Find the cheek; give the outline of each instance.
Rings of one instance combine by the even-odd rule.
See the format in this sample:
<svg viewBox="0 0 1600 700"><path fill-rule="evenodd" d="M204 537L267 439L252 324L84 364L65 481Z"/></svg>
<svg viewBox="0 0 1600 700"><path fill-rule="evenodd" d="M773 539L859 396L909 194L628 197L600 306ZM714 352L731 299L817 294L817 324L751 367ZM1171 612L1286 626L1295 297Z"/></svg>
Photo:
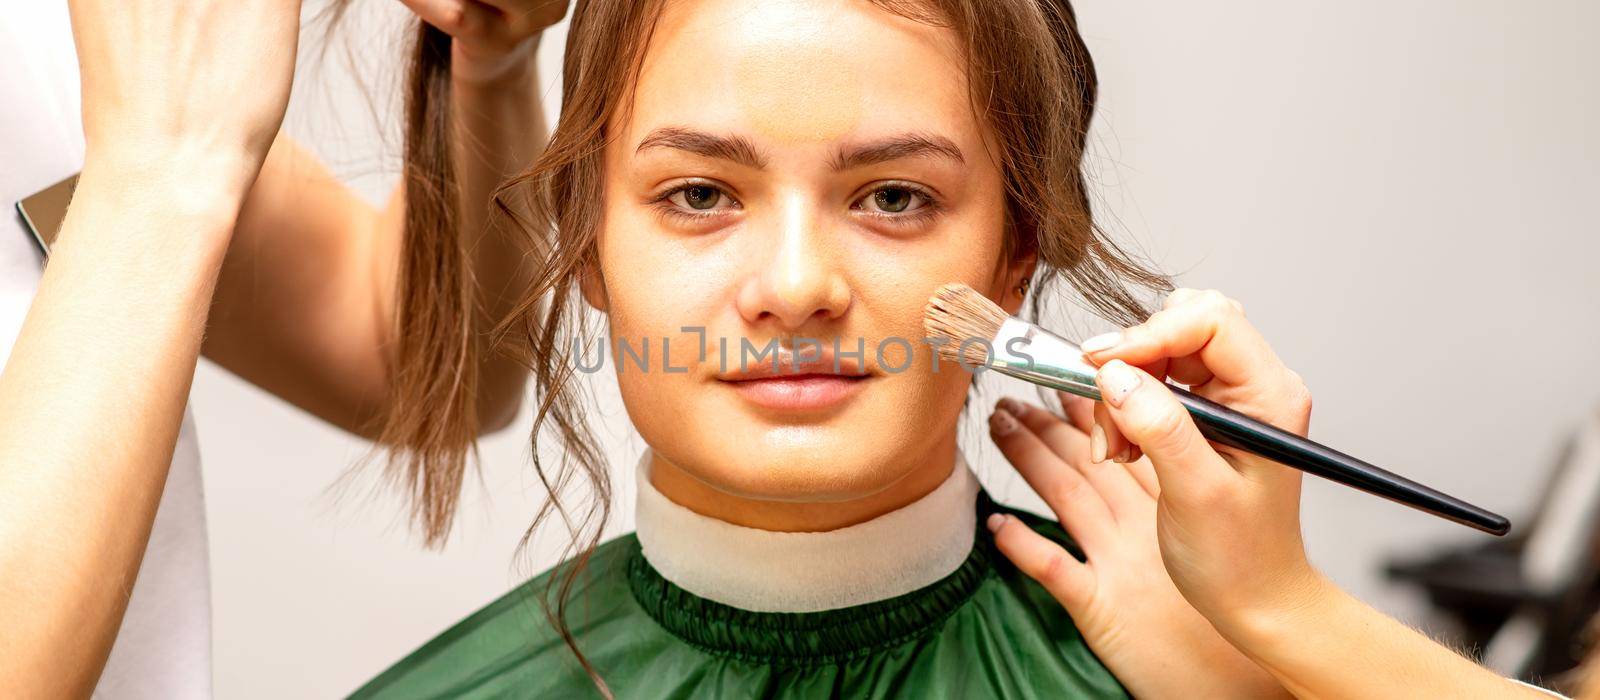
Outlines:
<svg viewBox="0 0 1600 700"><path fill-rule="evenodd" d="M860 318L872 328L864 329L871 347L875 338L897 337L906 339L912 346L912 365L890 377L894 398L878 425L895 424L900 435L918 434L955 425L973 375L953 362L934 360L934 348L924 340L923 313L931 295L941 285L958 281L984 291L991 290L1000 261L1004 222L1002 210L991 201L982 206L969 207L941 224L937 232L915 240L862 239L848 252ZM883 360L887 368L903 366L904 347L889 346Z"/></svg>
<svg viewBox="0 0 1600 700"><path fill-rule="evenodd" d="M702 328L709 339L719 335L719 318L728 304L729 257L698 240L664 234L655 214L636 206L608 207L606 221L596 247L607 296L608 356L613 366L624 403L635 424L651 444L664 448L698 413L685 410L685 400L694 396L701 334L683 328ZM640 371L637 355L624 355L617 345L624 341L636 352L647 347L646 371ZM688 372L665 371L668 362L673 368L690 368Z"/></svg>
<svg viewBox="0 0 1600 700"><path fill-rule="evenodd" d="M643 336L659 337L668 332L676 333L681 326L704 325L717 297L717 286L726 276L721 269L726 264L680 239L660 234L654 215L637 207L612 207L608 212L607 222L600 236L597 249L601 273L607 293L609 325L613 336L636 338Z"/></svg>
<svg viewBox="0 0 1600 700"><path fill-rule="evenodd" d="M953 213L928 235L904 240L876 237L859 238L846 252L857 298L876 321L909 338L921 339L923 310L934 291L945 283L960 282L987 293L993 290L997 272L1002 268L1000 254L1004 240L1004 217L995 194Z"/></svg>
<svg viewBox="0 0 1600 700"><path fill-rule="evenodd" d="M991 185L976 193L961 209L952 211L931 236L905 241L864 239L852 254L858 296L867 315L874 320L874 335L905 337L914 344L913 365L895 378L899 406L915 406L915 410L898 410L888 418L916 424L901 426L902 430L921 433L956 423L973 375L955 363L943 360L934 361L934 348L924 341L923 312L932 293L943 284L961 282L981 291L993 292L997 272L1002 269L1001 251L1005 234L1003 201L997 176ZM903 352L896 347L888 361L896 367Z"/></svg>

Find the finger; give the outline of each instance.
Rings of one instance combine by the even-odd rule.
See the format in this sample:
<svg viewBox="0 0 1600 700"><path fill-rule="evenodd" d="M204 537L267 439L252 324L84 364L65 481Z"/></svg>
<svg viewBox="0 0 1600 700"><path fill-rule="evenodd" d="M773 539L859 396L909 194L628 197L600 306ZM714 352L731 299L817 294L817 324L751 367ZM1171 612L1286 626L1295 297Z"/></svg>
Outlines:
<svg viewBox="0 0 1600 700"><path fill-rule="evenodd" d="M990 417L991 436L1003 454L1035 492L1039 494L1071 536L1090 552L1111 541L1115 520L1105 500L1083 476L1065 463L1011 413L998 407Z"/></svg>
<svg viewBox="0 0 1600 700"><path fill-rule="evenodd" d="M1239 476L1232 466L1217 453L1200 433L1189 414L1164 384L1119 360L1113 360L1101 368L1096 378L1111 416L1123 434L1141 447L1152 463L1163 497L1179 503L1202 504L1219 489L1228 488Z"/></svg>
<svg viewBox="0 0 1600 700"><path fill-rule="evenodd" d="M1095 588L1094 575L1088 565L1077 559L1063 547L1035 531L1016 517L997 513L991 515L987 525L993 534L996 547L1021 571L1038 582L1073 615L1077 615L1091 601Z"/></svg>
<svg viewBox="0 0 1600 700"><path fill-rule="evenodd" d="M999 407L1017 418L1026 430L1033 433L1069 467L1078 471L1100 495L1118 522L1128 517L1144 517L1150 504L1144 492L1121 465L1108 461L1094 462L1089 459L1089 438L1079 430L1047 411L1007 397L999 402Z"/></svg>
<svg viewBox="0 0 1600 700"><path fill-rule="evenodd" d="M533 22L534 13L525 3L514 0L466 0L493 12L496 20L495 26L503 30L507 36L523 36L528 28Z"/></svg>
<svg viewBox="0 0 1600 700"><path fill-rule="evenodd" d="M1094 416L1096 427L1100 432L1104 445L1102 449L1096 451L1099 461L1113 461L1117 463L1126 463L1131 452L1132 444L1120 431L1110 416L1108 408L1102 402L1094 409Z"/></svg>
<svg viewBox="0 0 1600 700"><path fill-rule="evenodd" d="M472 0L494 12L497 21L494 25L497 37L502 41L515 45L558 23L565 17L568 3L564 0Z"/></svg>
<svg viewBox="0 0 1600 700"><path fill-rule="evenodd" d="M1193 300L1197 296L1201 293L1201 290L1190 288L1177 288L1168 294L1163 303L1163 308L1171 308Z"/></svg>
<svg viewBox="0 0 1600 700"><path fill-rule="evenodd" d="M1136 365L1147 373L1158 379L1163 379L1168 376L1169 370L1169 358L1163 357L1153 361Z"/></svg>
<svg viewBox="0 0 1600 700"><path fill-rule="evenodd" d="M455 38L483 38L494 32L503 23L498 10L486 4L472 0L399 0L427 23Z"/></svg>
<svg viewBox="0 0 1600 700"><path fill-rule="evenodd" d="M1168 365L1168 374L1173 380L1191 387L1197 387L1205 384L1213 378L1212 372L1204 363L1198 354L1193 354L1170 359Z"/></svg>
<svg viewBox="0 0 1600 700"><path fill-rule="evenodd" d="M1135 446L1135 451L1141 453L1140 457L1136 458L1124 465L1139 486L1153 499L1160 497L1160 486L1152 464L1150 460L1143 458L1142 451Z"/></svg>
<svg viewBox="0 0 1600 700"><path fill-rule="evenodd" d="M535 25L539 28L555 24L565 16L568 3L564 0L476 0L477 2L494 7L505 17L508 23L518 27L525 27Z"/></svg>
<svg viewBox="0 0 1600 700"><path fill-rule="evenodd" d="M1004 397L997 402L997 407L1006 411L1016 418L1051 449L1059 459L1068 464L1085 461L1089 451L1089 439L1086 433L1047 411L1011 397Z"/></svg>
<svg viewBox="0 0 1600 700"><path fill-rule="evenodd" d="M1282 367L1281 362L1261 335L1244 317L1242 306L1214 290L1190 294L1185 300L1157 313L1144 323L1084 341L1083 349L1090 360L1100 365L1114 358L1136 366L1162 359L1197 355L1210 374L1228 384L1240 386L1263 376L1263 368Z"/></svg>
<svg viewBox="0 0 1600 700"><path fill-rule="evenodd" d="M1075 427L1087 434L1094 423L1094 407L1097 402L1085 397L1065 392L1057 391L1058 397L1069 422Z"/></svg>

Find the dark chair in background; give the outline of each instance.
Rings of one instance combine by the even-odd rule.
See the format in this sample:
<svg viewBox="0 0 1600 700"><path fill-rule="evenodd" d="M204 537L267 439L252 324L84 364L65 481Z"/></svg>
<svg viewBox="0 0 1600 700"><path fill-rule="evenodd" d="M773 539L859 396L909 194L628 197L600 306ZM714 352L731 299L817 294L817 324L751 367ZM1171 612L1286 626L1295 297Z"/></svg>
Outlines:
<svg viewBox="0 0 1600 700"><path fill-rule="evenodd" d="M1531 524L1509 538L1448 549L1419 558L1395 558L1385 569L1390 579L1420 586L1430 599L1435 626L1453 629L1457 638L1446 640L1481 654L1482 663L1501 674L1532 681L1549 681L1575 668L1592 644L1587 635L1589 621L1600 608L1600 479L1600 414L1597 410L1572 434L1536 505Z"/></svg>

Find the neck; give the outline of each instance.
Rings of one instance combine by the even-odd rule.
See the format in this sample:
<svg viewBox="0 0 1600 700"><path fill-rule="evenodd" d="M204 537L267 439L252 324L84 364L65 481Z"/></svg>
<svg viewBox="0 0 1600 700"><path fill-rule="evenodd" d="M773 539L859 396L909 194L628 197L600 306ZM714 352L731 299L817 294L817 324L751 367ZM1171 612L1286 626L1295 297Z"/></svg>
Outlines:
<svg viewBox="0 0 1600 700"><path fill-rule="evenodd" d="M946 578L972 556L977 526L976 502L982 487L958 455L944 480L931 491L903 507L853 525L819 531L779 531L743 526L700 514L669 499L654 487L652 456L646 454L637 466L636 534L643 559L664 579L693 596L747 611L766 612L805 612L845 608L889 599L930 586Z"/></svg>
<svg viewBox="0 0 1600 700"><path fill-rule="evenodd" d="M843 501L780 501L740 497L714 488L651 451L649 478L652 486L671 501L698 514L740 526L776 532L824 532L858 524L899 509L929 494L949 477L956 462L955 434L951 432L946 439L934 441L928 450L908 458L912 465L905 475L886 487L874 493Z"/></svg>

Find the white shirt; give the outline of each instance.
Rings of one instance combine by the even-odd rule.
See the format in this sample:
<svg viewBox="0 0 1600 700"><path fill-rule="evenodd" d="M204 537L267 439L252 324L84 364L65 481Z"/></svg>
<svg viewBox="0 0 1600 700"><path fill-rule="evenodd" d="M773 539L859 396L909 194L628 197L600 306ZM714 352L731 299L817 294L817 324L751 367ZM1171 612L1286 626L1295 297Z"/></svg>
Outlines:
<svg viewBox="0 0 1600 700"><path fill-rule="evenodd" d="M0 13L0 208L0 365L8 358L40 277L43 261L14 207L16 202L76 172L82 166L83 148L77 67L67 7L65 2L16 2ZM186 413L149 542L118 636L93 697L120 700L183 700L211 697L211 613L208 551L198 449L191 415Z"/></svg>

